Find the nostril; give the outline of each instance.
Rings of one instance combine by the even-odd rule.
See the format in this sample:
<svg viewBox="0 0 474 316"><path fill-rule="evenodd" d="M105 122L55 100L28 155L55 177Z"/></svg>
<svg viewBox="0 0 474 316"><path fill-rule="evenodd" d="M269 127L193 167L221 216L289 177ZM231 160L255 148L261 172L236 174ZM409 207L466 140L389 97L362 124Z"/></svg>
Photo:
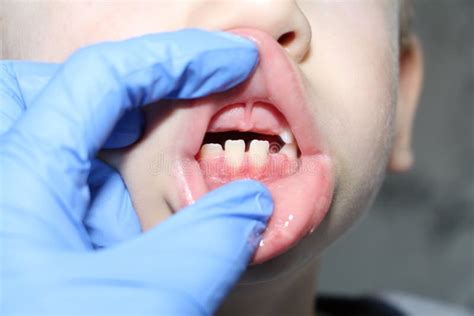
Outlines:
<svg viewBox="0 0 474 316"><path fill-rule="evenodd" d="M287 32L280 36L278 39L279 44L286 48L295 40L296 36L295 32L293 31L289 31L291 32Z"/></svg>

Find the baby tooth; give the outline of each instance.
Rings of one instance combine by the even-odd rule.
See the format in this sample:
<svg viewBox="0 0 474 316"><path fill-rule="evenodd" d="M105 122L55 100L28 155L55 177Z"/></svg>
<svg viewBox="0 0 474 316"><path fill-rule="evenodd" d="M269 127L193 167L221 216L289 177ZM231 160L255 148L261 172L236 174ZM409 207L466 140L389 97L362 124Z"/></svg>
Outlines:
<svg viewBox="0 0 474 316"><path fill-rule="evenodd" d="M261 167L265 165L268 159L269 147L269 141L252 140L249 147L249 159L251 164L257 167Z"/></svg>
<svg viewBox="0 0 474 316"><path fill-rule="evenodd" d="M297 157L297 149L296 144L292 143L288 144L286 144L280 149L279 153L284 154L290 159L296 159Z"/></svg>
<svg viewBox="0 0 474 316"><path fill-rule="evenodd" d="M245 154L245 144L244 140L227 140L225 143L225 159L228 165L229 165L234 168L238 168L242 166Z"/></svg>
<svg viewBox="0 0 474 316"><path fill-rule="evenodd" d="M296 142L295 141L294 135L292 133L289 129L284 129L279 135L282 140L287 144L292 143Z"/></svg>
<svg viewBox="0 0 474 316"><path fill-rule="evenodd" d="M204 159L205 158L212 158L220 156L224 154L223 148L220 144L210 143L209 144L205 144L201 147L200 154L200 158Z"/></svg>

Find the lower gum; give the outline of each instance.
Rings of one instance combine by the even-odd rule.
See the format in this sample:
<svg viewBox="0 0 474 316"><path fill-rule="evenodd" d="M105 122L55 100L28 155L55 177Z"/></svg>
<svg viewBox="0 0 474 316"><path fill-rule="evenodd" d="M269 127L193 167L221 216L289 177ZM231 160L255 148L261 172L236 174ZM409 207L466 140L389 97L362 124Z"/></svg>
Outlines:
<svg viewBox="0 0 474 316"><path fill-rule="evenodd" d="M207 159L202 159L198 161L204 178L209 189L213 189L231 181L239 179L251 179L260 181L266 183L289 176L296 173L299 168L299 160L289 160L284 154L271 154L266 165L262 167L254 167L249 161L248 157L245 157L242 166L237 169L227 165L223 156Z"/></svg>

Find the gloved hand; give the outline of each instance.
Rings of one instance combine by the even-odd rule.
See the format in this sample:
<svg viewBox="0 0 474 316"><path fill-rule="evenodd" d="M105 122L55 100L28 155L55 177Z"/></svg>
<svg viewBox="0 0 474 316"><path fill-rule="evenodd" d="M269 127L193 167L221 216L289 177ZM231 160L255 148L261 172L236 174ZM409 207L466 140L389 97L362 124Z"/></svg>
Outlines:
<svg viewBox="0 0 474 316"><path fill-rule="evenodd" d="M124 112L163 98L193 98L225 90L244 80L252 70L257 58L257 51L251 43L227 34L191 30L179 32L149 35L125 41L99 44L81 49L75 53L55 72L53 77L35 98L30 107L0 139L0 205L1 281L2 298L0 314L18 313L29 314L112 314L211 315L246 267L272 209L270 195L262 185L251 181L239 181L212 192L147 233L107 249L95 251L83 222L91 204L88 184L91 162ZM17 97L1 87L0 107ZM13 102L23 102L20 98Z"/></svg>
<svg viewBox="0 0 474 316"><path fill-rule="evenodd" d="M110 246L139 234L141 230L139 220L133 208L129 194L121 177L117 171L99 159L93 158L88 181L90 193L90 205L84 217L83 222L94 248ZM53 77L62 64L18 61L0 62L0 135L5 134L33 103L35 99ZM118 122L103 148L118 148L130 145L140 138L144 123L143 115L141 109L137 108L126 112Z"/></svg>

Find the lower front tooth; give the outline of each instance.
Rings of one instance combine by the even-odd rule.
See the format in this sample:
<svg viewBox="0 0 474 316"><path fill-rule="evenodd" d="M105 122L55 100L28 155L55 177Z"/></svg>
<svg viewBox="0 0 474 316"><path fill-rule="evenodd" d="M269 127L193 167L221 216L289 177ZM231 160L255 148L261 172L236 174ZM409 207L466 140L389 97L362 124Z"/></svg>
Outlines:
<svg viewBox="0 0 474 316"><path fill-rule="evenodd" d="M242 140L227 140L225 143L225 160L227 164L233 168L237 169L241 167L242 166L245 155L245 142Z"/></svg>
<svg viewBox="0 0 474 316"><path fill-rule="evenodd" d="M286 144L280 149L279 153L286 155L289 159L296 159L297 157L297 149L296 144L292 143L288 144Z"/></svg>
<svg viewBox="0 0 474 316"><path fill-rule="evenodd" d="M224 154L223 148L220 144L208 143L209 144L204 144L201 148L200 153L200 157L201 159L212 158L218 157Z"/></svg>
<svg viewBox="0 0 474 316"><path fill-rule="evenodd" d="M258 168L262 167L266 165L268 159L269 149L269 141L252 140L249 147L249 157L250 163L254 166Z"/></svg>

